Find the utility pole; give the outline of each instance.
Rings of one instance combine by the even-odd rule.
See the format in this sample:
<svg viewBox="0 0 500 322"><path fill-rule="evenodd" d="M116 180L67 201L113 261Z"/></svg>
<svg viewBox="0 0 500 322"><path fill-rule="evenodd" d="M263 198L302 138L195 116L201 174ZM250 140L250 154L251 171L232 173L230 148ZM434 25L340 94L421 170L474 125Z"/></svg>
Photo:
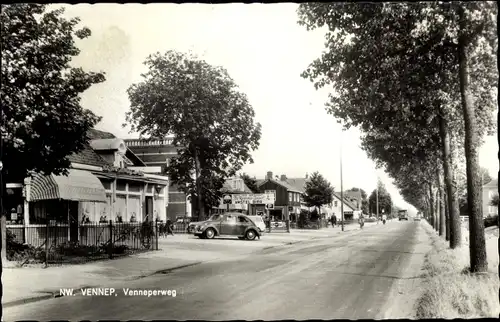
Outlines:
<svg viewBox="0 0 500 322"><path fill-rule="evenodd" d="M343 232L344 230L344 207L343 188L343 179L342 160L342 134L343 130L342 125L341 123L340 143L340 171L341 191L341 228Z"/></svg>
<svg viewBox="0 0 500 322"><path fill-rule="evenodd" d="M377 179L376 196L376 211L377 221L379 217L379 198L378 191L379 187L378 182L378 177Z"/></svg>

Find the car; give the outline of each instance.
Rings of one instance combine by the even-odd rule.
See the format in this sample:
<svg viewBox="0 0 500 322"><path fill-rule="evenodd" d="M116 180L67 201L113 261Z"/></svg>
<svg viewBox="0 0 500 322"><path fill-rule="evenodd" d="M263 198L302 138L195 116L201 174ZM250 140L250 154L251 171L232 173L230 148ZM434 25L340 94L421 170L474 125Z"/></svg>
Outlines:
<svg viewBox="0 0 500 322"><path fill-rule="evenodd" d="M399 221L404 220L408 221L409 219L407 210L400 210L398 214L398 217Z"/></svg>
<svg viewBox="0 0 500 322"><path fill-rule="evenodd" d="M217 236L236 236L240 239L255 240L258 236L259 240L261 235L259 227L247 216L240 213L234 213L228 212L228 213L212 215L209 220L198 223L195 227L194 231L194 235L202 239L212 239Z"/></svg>
<svg viewBox="0 0 500 322"><path fill-rule="evenodd" d="M259 228L260 232L260 233L264 233L266 228L266 225L262 217L263 216L248 216L256 225Z"/></svg>

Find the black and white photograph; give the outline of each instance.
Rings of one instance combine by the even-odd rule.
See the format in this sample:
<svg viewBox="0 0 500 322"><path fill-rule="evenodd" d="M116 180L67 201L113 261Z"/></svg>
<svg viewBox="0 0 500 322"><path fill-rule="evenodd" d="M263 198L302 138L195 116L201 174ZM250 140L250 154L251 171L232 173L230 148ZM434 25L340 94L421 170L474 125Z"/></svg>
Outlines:
<svg viewBox="0 0 500 322"><path fill-rule="evenodd" d="M498 318L500 314L499 289L499 137L497 1L410 1L376 2L347 1L343 2L193 3L10 3L1 5L1 105L0 144L1 321L195 320L222 321L457 319Z"/></svg>

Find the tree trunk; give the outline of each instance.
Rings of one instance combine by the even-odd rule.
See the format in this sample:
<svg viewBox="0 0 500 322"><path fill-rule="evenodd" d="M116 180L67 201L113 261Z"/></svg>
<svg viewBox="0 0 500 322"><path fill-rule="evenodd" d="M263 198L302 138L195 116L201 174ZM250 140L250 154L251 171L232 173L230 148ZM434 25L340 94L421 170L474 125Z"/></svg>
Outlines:
<svg viewBox="0 0 500 322"><path fill-rule="evenodd" d="M200 176L201 169L200 168L200 162L197 149L198 148L194 147L195 168L196 178L196 184L197 200L197 204L198 220L200 221L205 220L205 212L203 200L203 196L201 183Z"/></svg>
<svg viewBox="0 0 500 322"><path fill-rule="evenodd" d="M469 86L468 63L468 46L465 34L466 29L465 14L463 6L459 6L460 27L459 48L459 76L460 82L461 102L463 111L465 128L465 150L467 181L467 196L469 217L470 263L470 268L471 272L482 272L487 271L488 267L485 238L484 225L481 206L480 186L478 154L477 150L478 142L478 125L476 119L472 98L472 94Z"/></svg>
<svg viewBox="0 0 500 322"><path fill-rule="evenodd" d="M448 124L443 115L439 115L439 119L440 135L442 144L441 144L443 159L444 176L448 206L449 237L450 244L450 248L454 249L461 246L461 233L458 198L456 188L455 176L453 170L453 161L451 139Z"/></svg>
<svg viewBox="0 0 500 322"><path fill-rule="evenodd" d="M442 183L442 177L441 172L439 168L437 168L437 182L439 194L439 198L440 202L439 203L439 210L440 208L439 215L439 236L443 236L445 232L446 221L445 216L445 212L444 193Z"/></svg>
<svg viewBox="0 0 500 322"><path fill-rule="evenodd" d="M446 189L443 187L444 198L445 214L445 234L446 232L445 240L448 241L450 240L450 215L449 208L448 197L446 193Z"/></svg>
<svg viewBox="0 0 500 322"><path fill-rule="evenodd" d="M429 203L430 207L429 207L431 223L432 227L435 228L435 224L434 201L434 197L433 193L432 184L431 182L428 183L429 195Z"/></svg>
<svg viewBox="0 0 500 322"><path fill-rule="evenodd" d="M438 182L436 182L435 199L435 226L436 232L439 232L440 222L439 223L440 217L440 199ZM436 177L436 181L438 180Z"/></svg>

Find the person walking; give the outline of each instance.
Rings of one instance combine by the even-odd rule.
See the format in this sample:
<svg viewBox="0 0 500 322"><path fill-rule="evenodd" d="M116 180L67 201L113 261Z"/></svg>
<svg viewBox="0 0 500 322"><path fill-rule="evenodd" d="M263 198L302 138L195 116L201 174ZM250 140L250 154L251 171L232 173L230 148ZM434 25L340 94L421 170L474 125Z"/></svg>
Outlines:
<svg viewBox="0 0 500 322"><path fill-rule="evenodd" d="M384 213L382 216L382 220L383 224L386 224L387 217Z"/></svg>
<svg viewBox="0 0 500 322"><path fill-rule="evenodd" d="M173 236L174 236L173 228L173 224L171 220L169 219L167 219L166 225L167 231L167 235L169 234Z"/></svg>
<svg viewBox="0 0 500 322"><path fill-rule="evenodd" d="M333 226L334 228L337 223L337 219L335 214L333 214L332 217L332 228Z"/></svg>

